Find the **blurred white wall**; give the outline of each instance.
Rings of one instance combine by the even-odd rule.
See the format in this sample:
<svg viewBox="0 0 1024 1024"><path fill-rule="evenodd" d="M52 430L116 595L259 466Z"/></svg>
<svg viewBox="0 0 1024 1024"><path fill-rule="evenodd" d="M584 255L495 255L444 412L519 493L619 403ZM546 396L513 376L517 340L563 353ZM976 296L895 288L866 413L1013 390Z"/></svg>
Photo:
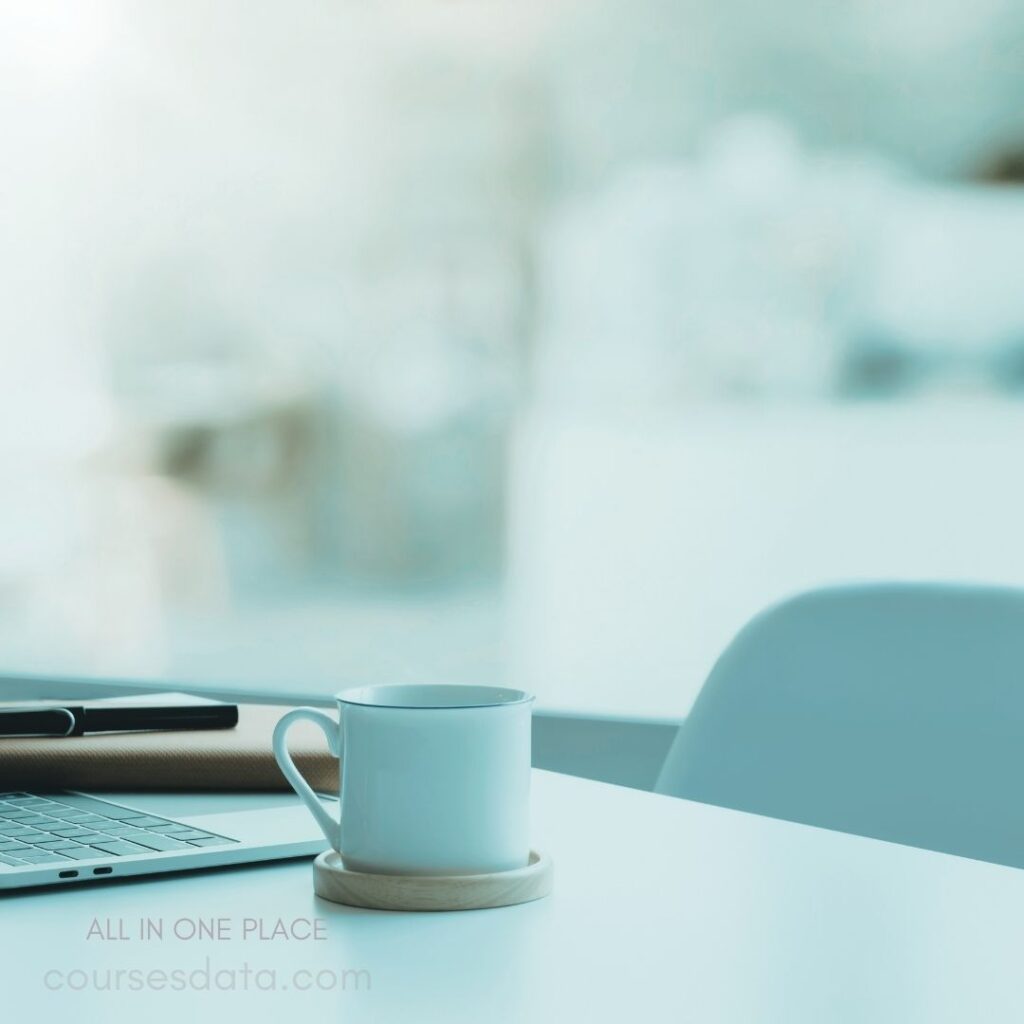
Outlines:
<svg viewBox="0 0 1024 1024"><path fill-rule="evenodd" d="M765 507L813 518L812 484L786 476L805 456L801 430L779 430L775 492L748 447L762 428L742 416L753 405L831 417L842 403L904 401L943 445L949 438L931 403L976 398L980 420L1024 388L1024 315L1017 286L1022 189L968 182L976 170L1024 141L1024 11L1010 0L752 4L743 0L446 1L40 0L0 5L0 493L0 661L15 655L148 671L187 650L215 657L228 620L241 625L223 654L246 663L245 635L308 613L288 643L323 653L317 671L332 673L325 623L373 595L379 608L436 594L441 609L487 608L485 646L497 635L510 522L514 635L523 638L522 669L552 701L602 693L598 669L646 647L643 621L614 618L600 596L643 587L606 538L642 534L652 575L689 522L723 525L699 556L680 552L681 580L718 563L725 595L748 571L730 567L729 529L754 538L740 519L716 518L715 488L764 496ZM886 483L886 445L906 426L870 406L851 496ZM698 407L719 407L740 433L702 455L673 425ZM550 467L521 474L517 423L555 420ZM1008 452L986 445L948 486L969 491L1003 469ZM789 583L857 568L830 560L824 539L813 572L793 580L765 564L757 601ZM646 659L645 679L673 686L689 647ZM803 534L773 532L779 560L801 559ZM339 626L339 666L366 618L350 610L348 633ZM878 559L878 572L945 566L921 560ZM597 628L607 654L564 647ZM450 634L471 651L477 611ZM669 588L661 612L669 629L672 603L699 600ZM406 618L381 614L398 650ZM581 527L579 510L608 508L607 518ZM666 426L632 432L657 407ZM602 440L569 443L575 425ZM1005 546L1010 521L991 523Z"/></svg>

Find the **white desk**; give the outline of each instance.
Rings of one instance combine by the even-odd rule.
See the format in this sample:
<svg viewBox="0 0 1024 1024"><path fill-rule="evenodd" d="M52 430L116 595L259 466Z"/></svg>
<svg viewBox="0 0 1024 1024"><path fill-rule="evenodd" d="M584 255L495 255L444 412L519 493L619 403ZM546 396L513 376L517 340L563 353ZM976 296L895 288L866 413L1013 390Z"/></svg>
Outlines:
<svg viewBox="0 0 1024 1024"><path fill-rule="evenodd" d="M349 910L314 898L307 861L0 898L1 989L5 1020L133 1021L141 1024L321 1020L389 1022L577 1021L826 1022L991 1022L1024 1020L1020 965L1024 936L1024 874L1009 869L546 773L535 774L535 837L556 858L556 892L547 900L521 907L459 914L421 915ZM300 968L363 968L371 973L371 991L335 993L269 992L47 992L42 982L46 970L200 968L207 956L213 969L275 969L282 985ZM225 917L233 920L236 938L222 941L85 941L92 916L125 920L130 931L140 915L164 919ZM244 917L325 917L328 939L323 942L242 941L237 935Z"/></svg>

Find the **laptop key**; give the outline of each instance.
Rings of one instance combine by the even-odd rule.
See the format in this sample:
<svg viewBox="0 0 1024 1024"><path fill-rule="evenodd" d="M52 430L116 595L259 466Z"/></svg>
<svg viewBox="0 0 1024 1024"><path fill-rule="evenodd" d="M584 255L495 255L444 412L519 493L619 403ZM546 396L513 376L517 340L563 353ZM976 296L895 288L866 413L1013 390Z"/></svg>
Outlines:
<svg viewBox="0 0 1024 1024"><path fill-rule="evenodd" d="M153 833L148 830L140 829L127 829L127 830L116 833L115 838L120 841L142 842L144 839L154 835L164 835L160 833ZM169 836L164 836L167 838L173 838Z"/></svg>
<svg viewBox="0 0 1024 1024"><path fill-rule="evenodd" d="M191 841L197 839L212 838L211 834L187 826L183 826L174 832L164 832L163 834L168 835L172 838L185 841Z"/></svg>
<svg viewBox="0 0 1024 1024"><path fill-rule="evenodd" d="M164 830L164 835L169 836L173 839L205 839L214 833L207 833L190 825L177 825L173 831Z"/></svg>
<svg viewBox="0 0 1024 1024"><path fill-rule="evenodd" d="M129 818L139 817L142 812L88 797L70 794L61 797L61 803L67 807L68 812L82 813L86 812L95 814L106 818L119 820ZM53 816L66 817L66 813L57 814L52 811L47 811Z"/></svg>
<svg viewBox="0 0 1024 1024"><path fill-rule="evenodd" d="M63 838L78 838L97 834L92 830L83 828L76 826L66 826L66 827L51 830L51 835Z"/></svg>
<svg viewBox="0 0 1024 1024"><path fill-rule="evenodd" d="M166 820L151 816L140 816L131 818L123 819L124 823L139 828L143 828L158 825L167 824Z"/></svg>
<svg viewBox="0 0 1024 1024"><path fill-rule="evenodd" d="M88 797L76 797L74 801L68 800L69 807L77 807L80 813L94 814L104 818L113 818L116 822L126 818L137 818L142 812L134 811L127 807L120 807L116 804L106 804L99 800L92 800Z"/></svg>
<svg viewBox="0 0 1024 1024"><path fill-rule="evenodd" d="M18 860L4 854L0 854L0 864L8 866L24 866L25 862L21 860Z"/></svg>
<svg viewBox="0 0 1024 1024"><path fill-rule="evenodd" d="M96 809L95 813L103 816L108 819L121 820L140 817L139 811L131 809L123 808L112 805L105 805L104 807Z"/></svg>
<svg viewBox="0 0 1024 1024"><path fill-rule="evenodd" d="M107 842L95 842L90 845L95 849L110 854L121 856L152 852L146 848L130 842L118 840L111 840Z"/></svg>
<svg viewBox="0 0 1024 1024"><path fill-rule="evenodd" d="M42 864L57 863L68 859L63 852L57 853L52 851L36 850L27 850L18 855L20 859L31 864Z"/></svg>
<svg viewBox="0 0 1024 1024"><path fill-rule="evenodd" d="M33 848L46 850L57 851L68 849L80 848L80 844L77 844L65 839L53 839L35 844Z"/></svg>
<svg viewBox="0 0 1024 1024"><path fill-rule="evenodd" d="M81 808L61 806L47 809L46 814L51 817L66 820L68 820L73 817L78 817L86 813L88 813Z"/></svg>
<svg viewBox="0 0 1024 1024"><path fill-rule="evenodd" d="M68 847L60 851L62 856L75 860L89 860L102 859L105 855L89 847L80 847L72 848Z"/></svg>
<svg viewBox="0 0 1024 1024"><path fill-rule="evenodd" d="M209 836L202 838L188 840L188 844L193 846L202 847L217 845L224 845L228 844L229 840L214 836Z"/></svg>
<svg viewBox="0 0 1024 1024"><path fill-rule="evenodd" d="M152 850L161 852L178 849L188 849L190 844L178 840L170 836L159 834L142 833L138 835L132 835L126 839Z"/></svg>
<svg viewBox="0 0 1024 1024"><path fill-rule="evenodd" d="M28 848L25 844L17 840L5 840L0 841L0 853L10 853L20 849Z"/></svg>
<svg viewBox="0 0 1024 1024"><path fill-rule="evenodd" d="M21 819L18 823L24 826L39 829L45 831L52 827L60 827L65 823L60 820L47 817L36 816L30 819Z"/></svg>
<svg viewBox="0 0 1024 1024"><path fill-rule="evenodd" d="M22 828L15 832L8 831L4 832L4 837L14 839L26 843L31 843L37 840L45 840L53 837L50 834L33 829L27 828Z"/></svg>
<svg viewBox="0 0 1024 1024"><path fill-rule="evenodd" d="M76 812L75 814L65 816L64 820L71 824L78 825L89 825L94 827L98 827L110 820L99 815L82 812Z"/></svg>

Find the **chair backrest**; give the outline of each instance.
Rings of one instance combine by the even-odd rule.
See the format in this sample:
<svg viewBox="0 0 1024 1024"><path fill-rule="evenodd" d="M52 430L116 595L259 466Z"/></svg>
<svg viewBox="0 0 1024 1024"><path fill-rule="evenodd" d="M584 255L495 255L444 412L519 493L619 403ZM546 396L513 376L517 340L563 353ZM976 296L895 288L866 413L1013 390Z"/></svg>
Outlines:
<svg viewBox="0 0 1024 1024"><path fill-rule="evenodd" d="M668 754L655 791L795 821L1016 866L1024 866L1024 590L935 584L876 584L812 591L768 609L747 625L719 658Z"/></svg>

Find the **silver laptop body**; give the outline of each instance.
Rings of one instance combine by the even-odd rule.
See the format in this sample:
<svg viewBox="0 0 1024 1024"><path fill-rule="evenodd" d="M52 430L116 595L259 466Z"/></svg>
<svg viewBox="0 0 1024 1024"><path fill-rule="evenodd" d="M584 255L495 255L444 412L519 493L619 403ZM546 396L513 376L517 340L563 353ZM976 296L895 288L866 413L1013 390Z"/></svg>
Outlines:
<svg viewBox="0 0 1024 1024"><path fill-rule="evenodd" d="M72 791L51 792L0 791L0 890L104 880L315 855L327 847L321 831L301 804L274 809L244 810L173 817L147 810L149 795L141 795L129 803Z"/></svg>

